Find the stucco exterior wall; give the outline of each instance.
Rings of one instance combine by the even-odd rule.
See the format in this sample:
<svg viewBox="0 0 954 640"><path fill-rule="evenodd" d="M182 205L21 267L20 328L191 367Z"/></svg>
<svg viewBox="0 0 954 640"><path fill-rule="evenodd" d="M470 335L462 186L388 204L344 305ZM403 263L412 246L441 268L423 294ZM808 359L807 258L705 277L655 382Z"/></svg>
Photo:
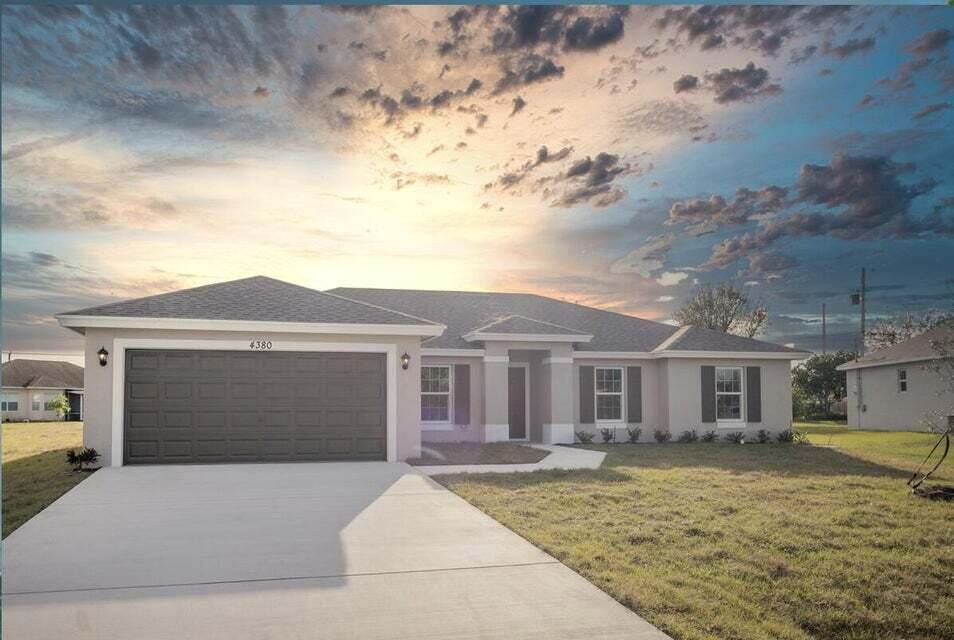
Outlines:
<svg viewBox="0 0 954 640"><path fill-rule="evenodd" d="M483 364L481 356L469 357L441 357L423 356L421 365L448 365L465 364L470 366L470 423L463 425L452 424L448 425L437 425L421 424L421 442L481 442L483 437ZM453 420L453 407L455 402L452 383L452 422Z"/></svg>
<svg viewBox="0 0 954 640"><path fill-rule="evenodd" d="M925 367L924 363L908 363L900 365L892 365L851 370L847 371L847 399L848 423L850 427L875 430L907 430L924 431L936 427L946 426L948 415L954 414L954 397L949 388L945 389L943 382L936 373ZM905 369L907 373L907 391L901 392L898 383L898 369ZM863 401L866 411L858 411L858 384L859 374L862 380Z"/></svg>
<svg viewBox="0 0 954 640"><path fill-rule="evenodd" d="M61 419L55 411L44 409L45 403L57 396L65 393L65 389L30 389L5 387L1 390L4 399L17 401L17 411L2 411L2 421L60 421ZM38 400L41 404L39 410L33 410L33 401Z"/></svg>
<svg viewBox="0 0 954 640"><path fill-rule="evenodd" d="M602 442L601 429L606 428L616 429L616 442L626 442L628 437L627 427L640 427L642 431L640 441L653 441L653 431L662 425L659 414L660 398L658 375L660 361L640 359L575 359L573 364L572 387L570 395L572 399L575 431L594 433L594 442ZM582 366L607 367L623 367L623 423L607 423L581 424L580 419L579 369ZM641 376L642 390L642 422L629 422L627 412L627 374L626 367L637 366L642 368Z"/></svg>
<svg viewBox="0 0 954 640"><path fill-rule="evenodd" d="M143 339L247 341L266 338L274 343L277 351L282 342L370 343L395 345L398 358L405 352L411 357L408 370L403 370L398 362L396 376L397 434L397 459L402 460L420 455L421 435L419 424L420 356L420 338L413 336L368 336L324 334L270 333L266 336L244 332L194 331L127 329L91 329L86 330L85 351L85 401L84 446L95 448L101 455L101 465L112 465L114 455L121 457L122 451L112 452L112 384L114 367L125 365L116 355L114 338L138 338ZM99 365L97 351L104 346L110 353L109 363L104 367Z"/></svg>
<svg viewBox="0 0 954 640"><path fill-rule="evenodd" d="M773 433L791 429L792 415L791 365L788 360L670 358L667 363L665 379L662 383L668 391L668 428L674 439L684 430L696 430L700 435L711 429L723 433L739 431L752 436L761 428ZM701 412L701 369L702 365L742 367L757 366L761 368L761 402L762 418L760 423L703 423ZM743 396L743 412L746 400Z"/></svg>

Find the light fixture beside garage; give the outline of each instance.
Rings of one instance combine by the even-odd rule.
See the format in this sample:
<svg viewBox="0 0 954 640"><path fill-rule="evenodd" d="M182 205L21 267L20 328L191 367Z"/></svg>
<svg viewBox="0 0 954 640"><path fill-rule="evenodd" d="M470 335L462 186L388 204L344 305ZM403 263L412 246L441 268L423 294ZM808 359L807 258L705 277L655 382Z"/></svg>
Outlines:
<svg viewBox="0 0 954 640"><path fill-rule="evenodd" d="M410 361L410 357L408 353L406 351L401 357L401 361L402 369L407 370L409 366Z"/></svg>
<svg viewBox="0 0 954 640"><path fill-rule="evenodd" d="M108 357L109 353L105 347L101 347L97 353L100 366L106 366L108 362Z"/></svg>

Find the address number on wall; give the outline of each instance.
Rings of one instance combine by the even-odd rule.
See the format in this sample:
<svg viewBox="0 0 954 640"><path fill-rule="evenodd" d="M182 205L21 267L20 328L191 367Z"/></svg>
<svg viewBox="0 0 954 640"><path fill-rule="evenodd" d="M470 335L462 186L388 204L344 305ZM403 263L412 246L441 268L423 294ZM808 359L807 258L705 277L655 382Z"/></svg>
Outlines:
<svg viewBox="0 0 954 640"><path fill-rule="evenodd" d="M271 350L273 345L271 340L251 340L248 347L252 350Z"/></svg>

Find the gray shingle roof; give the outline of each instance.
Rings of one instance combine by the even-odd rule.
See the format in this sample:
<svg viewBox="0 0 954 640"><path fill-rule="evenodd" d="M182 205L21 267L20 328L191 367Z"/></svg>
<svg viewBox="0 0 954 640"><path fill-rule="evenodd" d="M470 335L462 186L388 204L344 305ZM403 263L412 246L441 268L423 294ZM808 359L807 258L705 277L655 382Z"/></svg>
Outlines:
<svg viewBox="0 0 954 640"><path fill-rule="evenodd" d="M729 351L752 352L780 352L803 353L799 350L767 342L724 333L718 331L692 326L688 330L665 349L675 351Z"/></svg>
<svg viewBox="0 0 954 640"><path fill-rule="evenodd" d="M403 325L431 325L436 324L412 314L377 307L372 303L352 300L336 295L262 276L248 278L214 284L137 299L73 311L61 315L225 320L281 322Z"/></svg>
<svg viewBox="0 0 954 640"><path fill-rule="evenodd" d="M516 315L509 315L475 330L475 332L486 333L511 334L546 335L588 335L583 332L552 323Z"/></svg>
<svg viewBox="0 0 954 640"><path fill-rule="evenodd" d="M84 369L70 362L15 359L2 364L2 372L0 372L0 383L6 387L38 387L72 389L84 389Z"/></svg>
<svg viewBox="0 0 954 640"><path fill-rule="evenodd" d="M850 369L884 365L899 362L914 362L924 360L932 360L939 357L932 344L933 342L954 340L954 327L948 326L938 326L920 335L882 350L876 351L840 366L839 368Z"/></svg>

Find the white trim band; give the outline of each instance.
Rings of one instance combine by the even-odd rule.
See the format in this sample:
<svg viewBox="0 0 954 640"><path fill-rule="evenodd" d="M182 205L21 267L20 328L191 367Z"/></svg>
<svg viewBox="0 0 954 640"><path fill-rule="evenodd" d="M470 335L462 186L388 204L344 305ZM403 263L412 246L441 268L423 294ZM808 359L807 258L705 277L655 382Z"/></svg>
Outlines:
<svg viewBox="0 0 954 640"><path fill-rule="evenodd" d="M752 352L730 351L690 351L668 350L669 351L647 352L573 351L573 360L592 359L645 359L678 358L725 359L753 359L800 360L808 357L812 354L805 352Z"/></svg>
<svg viewBox="0 0 954 640"><path fill-rule="evenodd" d="M542 364L573 364L573 357L547 357L542 359Z"/></svg>
<svg viewBox="0 0 954 640"><path fill-rule="evenodd" d="M159 329L291 333L333 334L356 335L401 335L434 337L442 335L446 327L441 325L371 324L341 323L316 323L175 318L154 318L60 315L55 317L61 326L74 329L97 328Z"/></svg>
<svg viewBox="0 0 954 640"><path fill-rule="evenodd" d="M482 357L484 363L489 363L506 364L510 362L509 356L488 356L486 355Z"/></svg>
<svg viewBox="0 0 954 640"><path fill-rule="evenodd" d="M484 341L502 341L525 342L561 342L566 343L589 342L593 339L593 335L573 334L519 334L472 332L461 337L467 342Z"/></svg>
<svg viewBox="0 0 954 640"><path fill-rule="evenodd" d="M483 349L463 349L441 348L421 348L421 356L426 357L483 357L485 352Z"/></svg>

